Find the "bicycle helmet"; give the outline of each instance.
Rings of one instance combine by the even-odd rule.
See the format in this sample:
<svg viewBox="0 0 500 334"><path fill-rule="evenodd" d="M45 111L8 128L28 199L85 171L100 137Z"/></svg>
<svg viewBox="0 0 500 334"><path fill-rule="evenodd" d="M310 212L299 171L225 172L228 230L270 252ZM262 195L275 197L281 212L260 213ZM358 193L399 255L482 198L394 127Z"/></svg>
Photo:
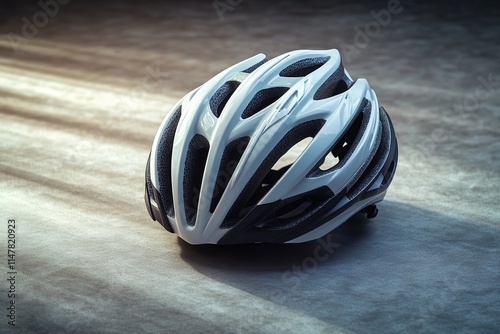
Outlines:
<svg viewBox="0 0 500 334"><path fill-rule="evenodd" d="M157 131L146 167L145 203L151 217L190 244L228 244L261 242L278 243L297 243L316 239L325 235L360 211L373 218L377 212L375 203L382 201L395 172L398 154L396 137L390 118L384 109L379 106L375 93L364 78L353 81L343 66L339 52L333 49L324 51L302 50L290 52L269 60L262 53L228 68L182 98L167 115ZM289 149L295 150L296 159L291 159Z"/></svg>

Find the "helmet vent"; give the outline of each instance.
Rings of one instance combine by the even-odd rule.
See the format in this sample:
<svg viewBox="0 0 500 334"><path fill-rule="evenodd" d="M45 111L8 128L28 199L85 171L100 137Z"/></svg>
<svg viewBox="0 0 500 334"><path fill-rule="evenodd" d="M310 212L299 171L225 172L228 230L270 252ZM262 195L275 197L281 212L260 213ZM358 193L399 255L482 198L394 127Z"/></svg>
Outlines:
<svg viewBox="0 0 500 334"><path fill-rule="evenodd" d="M339 160L339 158L338 156L334 156L334 155L330 150L324 158L323 162L322 163L318 168L323 171L327 171L334 167L338 164ZM347 144L348 143L344 142L343 147L347 146Z"/></svg>
<svg viewBox="0 0 500 334"><path fill-rule="evenodd" d="M325 99L344 93L352 83L345 73L344 68L341 64L338 69L323 83L315 94L314 97L315 100L320 100Z"/></svg>
<svg viewBox="0 0 500 334"><path fill-rule="evenodd" d="M210 211L212 213L214 212L235 170L248 144L250 137L244 137L235 140L229 143L226 147L223 153L218 173L217 174L216 182L211 202Z"/></svg>
<svg viewBox="0 0 500 334"><path fill-rule="evenodd" d="M362 171L364 172L354 181L356 181L349 189L346 195L349 199L353 199L361 193L373 182L382 169L385 163L391 147L391 138L389 121L383 109L380 110L381 131L379 131L379 145L372 155L373 157L367 162L367 166ZM387 174L391 175L388 170ZM383 178L389 177L388 175ZM392 166L393 170L394 166Z"/></svg>
<svg viewBox="0 0 500 334"><path fill-rule="evenodd" d="M240 84L242 82L236 81L227 81L216 91L210 100L209 104L212 112L216 117L220 117L221 114L228 101Z"/></svg>
<svg viewBox="0 0 500 334"><path fill-rule="evenodd" d="M291 148L304 139L308 137L314 137L325 123L323 119L304 122L291 129L287 133L277 144L260 165L243 190L233 204L220 227L223 228L229 228L233 226L251 210L256 206L256 205L279 180L285 173L292 164L287 165L277 170L271 169Z"/></svg>
<svg viewBox="0 0 500 334"><path fill-rule="evenodd" d="M305 149L312 140L312 137L308 137L303 139L297 143L292 147L275 163L271 169L277 171L284 167L287 167L294 163L296 160Z"/></svg>
<svg viewBox="0 0 500 334"><path fill-rule="evenodd" d="M157 151L157 160L156 164L159 186L161 193L161 199L164 211L169 216L174 217L175 215L173 203L171 173L172 175L172 167L171 163L172 157L173 140L181 115L181 106L179 106L168 121L165 129L159 141ZM150 190L152 195L152 188Z"/></svg>
<svg viewBox="0 0 500 334"><path fill-rule="evenodd" d="M308 177L316 177L326 174L343 166L355 150L364 133L370 118L371 108L371 104L368 100L364 99L358 110L357 114L346 128L340 138L312 170L308 175Z"/></svg>
<svg viewBox="0 0 500 334"><path fill-rule="evenodd" d="M277 101L280 98L288 91L289 87L275 87L266 89L257 92L243 112L241 118L244 119L248 118L252 116L266 108Z"/></svg>
<svg viewBox="0 0 500 334"><path fill-rule="evenodd" d="M279 75L283 77L304 77L318 69L326 63L331 57L317 57L315 58L309 58L298 61L287 67L281 71Z"/></svg>
<svg viewBox="0 0 500 334"><path fill-rule="evenodd" d="M186 219L188 225L193 226L195 225L196 217L200 194L201 185L210 145L206 138L198 134L196 134L192 139L189 145L185 162L183 184L184 202Z"/></svg>

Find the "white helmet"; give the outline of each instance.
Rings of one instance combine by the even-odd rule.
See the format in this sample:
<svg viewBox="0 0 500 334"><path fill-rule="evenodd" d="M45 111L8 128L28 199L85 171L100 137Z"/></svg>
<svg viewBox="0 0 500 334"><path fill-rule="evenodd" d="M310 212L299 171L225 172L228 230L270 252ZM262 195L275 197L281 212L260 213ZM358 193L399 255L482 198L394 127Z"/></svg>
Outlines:
<svg viewBox="0 0 500 334"><path fill-rule="evenodd" d="M309 241L323 236L360 211L373 218L378 210L373 204L382 200L395 172L397 161L397 144L393 127L388 115L378 103L376 95L364 78L353 81L342 65L340 53L334 49L323 51L302 50L290 52L270 60L261 54L243 61L225 70L181 99L166 116L156 135L146 169L146 183L145 200L150 216L191 244L228 244L258 242L293 243ZM295 161L286 158L292 147L301 151ZM301 141L310 138L307 144Z"/></svg>

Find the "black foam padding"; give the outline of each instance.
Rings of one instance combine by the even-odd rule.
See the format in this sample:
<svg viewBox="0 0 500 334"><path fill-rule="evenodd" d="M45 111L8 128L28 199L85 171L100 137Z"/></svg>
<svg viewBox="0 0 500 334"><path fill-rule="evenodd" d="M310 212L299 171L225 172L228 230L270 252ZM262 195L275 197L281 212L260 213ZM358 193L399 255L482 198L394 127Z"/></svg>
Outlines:
<svg viewBox="0 0 500 334"><path fill-rule="evenodd" d="M145 184L144 199L147 210L151 218L156 221L156 218L153 212L153 210L151 206L151 198L154 196L153 189L151 182L150 171L150 157L151 153L150 153L147 161L145 173Z"/></svg>
<svg viewBox="0 0 500 334"><path fill-rule="evenodd" d="M227 81L217 90L211 98L209 104L212 112L216 117L220 116L226 104L234 92L238 87L242 83L238 81Z"/></svg>
<svg viewBox="0 0 500 334"><path fill-rule="evenodd" d="M157 149L157 166L156 164L159 185L163 207L167 215L174 217L175 215L173 204L172 187L171 177L172 171L172 165L171 161L172 157L173 140L181 115L181 107L179 107L172 115L168 121L165 129L160 138ZM151 189L151 194L153 193Z"/></svg>
<svg viewBox="0 0 500 334"><path fill-rule="evenodd" d="M218 171L210 208L210 212L213 213L215 210L242 156L248 144L250 137L242 137L231 142L227 145L223 153Z"/></svg>
<svg viewBox="0 0 500 334"><path fill-rule="evenodd" d="M154 200L153 193L153 186L151 181L150 166L150 154L147 161L145 176L146 174L146 190L149 198L153 198Z"/></svg>
<svg viewBox="0 0 500 334"><path fill-rule="evenodd" d="M319 88L315 94L314 97L315 100L320 100L332 97L336 95L340 94L344 92L351 86L353 82L349 79L345 73L342 63L338 68Z"/></svg>
<svg viewBox="0 0 500 334"><path fill-rule="evenodd" d="M373 182L380 172L386 161L390 150L391 142L391 132L388 118L384 111L381 108L379 112L381 124L381 137L379 146L367 168L348 192L346 196L350 199L357 197L360 194Z"/></svg>
<svg viewBox="0 0 500 334"><path fill-rule="evenodd" d="M356 149L366 129L370 119L371 113L371 103L366 99L364 98L354 116L339 138L334 144L327 154L331 153L340 160L337 164L326 170L322 170L319 168L326 157L326 154L307 175L309 177L318 177L330 173L343 167ZM343 146L345 142L347 145Z"/></svg>
<svg viewBox="0 0 500 334"><path fill-rule="evenodd" d="M350 148L344 156L341 162L338 167L342 167L350 158L356 149L364 134L367 128L369 121L371 117L372 109L372 105L370 101L365 98L364 97L358 109L358 112L361 112L363 116L363 120L357 132L356 136L354 140L350 146ZM376 147L373 151L373 155L376 151ZM379 139L376 140L379 141Z"/></svg>
<svg viewBox="0 0 500 334"><path fill-rule="evenodd" d="M336 144L331 150L332 154L339 159L339 167L343 165L347 160L346 158L356 147L360 137L360 131L362 127L363 123L367 124L367 118L365 114L361 111L357 109L356 116L352 118L350 123L344 131L342 136L339 139Z"/></svg>
<svg viewBox="0 0 500 334"><path fill-rule="evenodd" d="M347 190L349 191L356 183L362 176L365 171L368 167L377 152L380 145L382 134L382 126L380 123L376 133L375 144L373 148L370 152L368 157L357 171L349 181L346 186Z"/></svg>
<svg viewBox="0 0 500 334"><path fill-rule="evenodd" d="M313 72L318 69L328 61L331 57L318 57L314 58L309 58L298 61L287 67L281 71L279 75L283 77L303 77Z"/></svg>
<svg viewBox="0 0 500 334"><path fill-rule="evenodd" d="M184 204L187 224L191 226L195 226L196 214L200 198L205 199L204 195L200 194L204 171L210 146L208 140L200 134L196 134L190 141L185 162L183 182Z"/></svg>
<svg viewBox="0 0 500 334"><path fill-rule="evenodd" d="M289 130L268 155L259 166L230 209L220 227L223 228L231 228L249 211L257 204L259 200L263 198L275 183L269 183L264 188L262 182L271 171L272 166L293 146L302 140L308 137L314 137L326 122L322 119L318 119L305 122L300 124ZM253 195L258 192L258 196ZM276 183L278 180L274 180Z"/></svg>
<svg viewBox="0 0 500 334"><path fill-rule="evenodd" d="M243 71L243 72L247 73L251 73L259 67L268 61L268 60L267 56L265 59Z"/></svg>
<svg viewBox="0 0 500 334"><path fill-rule="evenodd" d="M286 93L290 89L287 87L274 87L272 88L264 89L259 91L255 95L244 110L241 116L243 120L244 119L248 118L269 106L270 105L275 102Z"/></svg>

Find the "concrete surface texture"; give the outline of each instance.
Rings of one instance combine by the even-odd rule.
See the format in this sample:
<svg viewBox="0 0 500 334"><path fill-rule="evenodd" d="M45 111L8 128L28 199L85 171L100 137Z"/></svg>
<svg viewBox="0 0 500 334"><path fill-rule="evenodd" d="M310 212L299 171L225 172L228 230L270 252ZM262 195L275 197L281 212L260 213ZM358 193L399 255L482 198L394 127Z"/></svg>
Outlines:
<svg viewBox="0 0 500 334"><path fill-rule="evenodd" d="M319 1L293 2L235 1L216 12L212 1L154 2L113 1L99 2L74 0L44 9L35 1L4 3L0 21L0 203L1 234L0 333L12 330L24 333L149 333L224 333L498 333L500 329L500 216L498 209L500 178L500 122L499 11L494 2L445 2L405 1L400 7L386 1ZM356 217L320 240L297 245L190 246L150 220L143 202L144 167L156 129L169 109L183 94L232 64L263 51L271 58L289 50L339 48L351 76L368 78L394 122L400 145L400 163L392 185L374 220ZM9 219L16 219L15 298L8 298L7 228ZM16 327L8 325L9 302L15 299Z"/></svg>

